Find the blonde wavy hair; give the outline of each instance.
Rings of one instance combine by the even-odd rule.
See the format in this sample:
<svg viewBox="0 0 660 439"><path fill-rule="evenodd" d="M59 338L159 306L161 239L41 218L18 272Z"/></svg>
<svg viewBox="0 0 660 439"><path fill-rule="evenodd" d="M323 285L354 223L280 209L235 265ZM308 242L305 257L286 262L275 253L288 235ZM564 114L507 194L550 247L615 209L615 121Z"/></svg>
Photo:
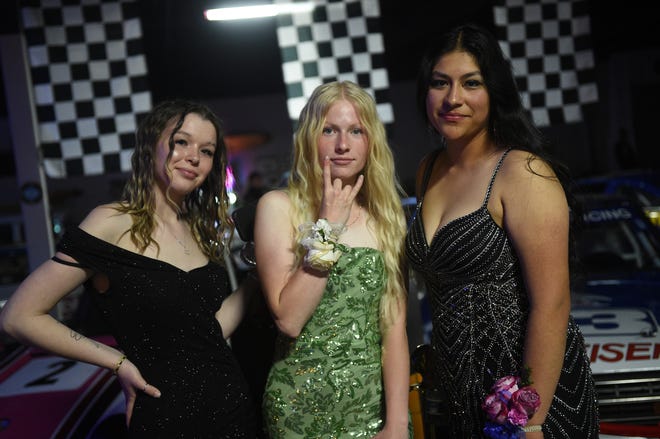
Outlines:
<svg viewBox="0 0 660 439"><path fill-rule="evenodd" d="M383 252L387 276L387 281L380 304L380 321L382 333L386 331L401 310L407 295L404 276L404 242L406 230L405 218L400 199L404 194L396 176L393 156L387 140L385 129L378 116L374 100L368 93L356 84L349 81L326 83L316 88L301 112L294 139L293 162L287 188L292 204L292 225L297 243L301 235L296 226L305 222L315 221L320 208L324 183L321 164L318 155L318 141L331 105L340 100L346 100L354 106L367 137L369 154L363 171L364 181L358 197L369 215L380 248ZM296 254L295 268L300 265L304 250L294 243Z"/></svg>

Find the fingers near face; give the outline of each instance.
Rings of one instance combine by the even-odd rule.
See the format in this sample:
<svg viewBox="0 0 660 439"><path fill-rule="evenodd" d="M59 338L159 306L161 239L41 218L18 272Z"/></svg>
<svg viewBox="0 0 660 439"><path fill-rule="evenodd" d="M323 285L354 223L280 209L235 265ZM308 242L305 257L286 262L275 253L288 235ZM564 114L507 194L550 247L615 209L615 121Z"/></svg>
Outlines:
<svg viewBox="0 0 660 439"><path fill-rule="evenodd" d="M341 99L331 105L325 119L324 125L318 141L318 147L319 161L324 164L324 174L328 165L331 179L339 179L345 184L354 184L366 165L368 152L368 136L360 121L356 108L351 102Z"/></svg>

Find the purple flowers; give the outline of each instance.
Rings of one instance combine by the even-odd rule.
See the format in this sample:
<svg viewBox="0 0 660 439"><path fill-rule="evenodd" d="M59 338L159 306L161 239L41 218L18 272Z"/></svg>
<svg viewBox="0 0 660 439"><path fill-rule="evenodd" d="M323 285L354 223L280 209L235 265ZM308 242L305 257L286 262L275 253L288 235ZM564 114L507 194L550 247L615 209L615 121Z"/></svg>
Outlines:
<svg viewBox="0 0 660 439"><path fill-rule="evenodd" d="M524 385L520 376L505 376L496 381L491 388L491 392L481 404L488 420L484 429L485 436L495 439L514 439L519 437L522 427L526 425L529 419L538 409L540 405L540 397L536 390L528 385Z"/></svg>

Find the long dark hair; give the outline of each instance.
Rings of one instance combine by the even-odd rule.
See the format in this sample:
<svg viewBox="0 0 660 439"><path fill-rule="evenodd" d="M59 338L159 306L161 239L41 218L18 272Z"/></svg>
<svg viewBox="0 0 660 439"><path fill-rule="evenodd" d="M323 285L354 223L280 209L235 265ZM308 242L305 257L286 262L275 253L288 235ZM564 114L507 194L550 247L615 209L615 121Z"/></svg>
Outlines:
<svg viewBox="0 0 660 439"><path fill-rule="evenodd" d="M550 155L547 149L550 145L541 131L537 128L523 104L512 69L511 62L504 54L495 36L488 29L476 24L468 23L457 26L432 41L421 61L417 79L417 109L428 126L435 131L431 125L426 110L426 101L434 66L443 55L457 50L470 54L474 59L480 71L490 99L488 134L499 148L512 148L527 151L542 159L552 168L563 187L571 212L571 247L573 243L573 230L581 218L581 210L571 191L572 182L568 168ZM576 255L571 250L571 260Z"/></svg>
<svg viewBox="0 0 660 439"><path fill-rule="evenodd" d="M155 150L161 135L170 124L174 124L168 143L170 149L168 161L174 149L174 135L181 127L187 114L196 114L213 125L216 131L216 148L210 173L201 186L186 196L180 214L190 222L193 234L202 251L212 260L222 262L222 250L226 244L228 232L232 230L228 215L228 198L225 187L227 155L222 126L215 113L205 105L187 100L169 100L160 103L141 119L136 135L136 143L132 158L132 173L125 186L118 211L131 214L133 221L130 231L131 240L143 252L150 243L156 244L151 237L155 224L153 218L155 201L152 189L155 181Z"/></svg>
<svg viewBox="0 0 660 439"><path fill-rule="evenodd" d="M439 58L448 53L459 50L471 55L479 68L490 98L488 133L498 147L511 147L528 151L546 158L544 149L547 145L544 136L533 123L528 112L523 106L521 98L512 70L510 61L506 58L496 38L487 29L475 24L464 24L452 29L437 39L424 55L419 71L417 85L417 99L418 107L425 121L429 123L426 111L426 99L433 69Z"/></svg>

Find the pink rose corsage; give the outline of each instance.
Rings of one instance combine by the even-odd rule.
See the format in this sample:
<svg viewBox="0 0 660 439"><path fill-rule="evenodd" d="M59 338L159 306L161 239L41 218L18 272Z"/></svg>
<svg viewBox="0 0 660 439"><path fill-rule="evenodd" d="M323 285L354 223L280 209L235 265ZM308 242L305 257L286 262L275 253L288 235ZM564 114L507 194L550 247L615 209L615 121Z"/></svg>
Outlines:
<svg viewBox="0 0 660 439"><path fill-rule="evenodd" d="M487 395L482 404L487 420L484 430L486 437L497 439L517 439L522 436L523 430L529 419L538 409L540 405L540 397L536 390L530 386L530 383L518 376L509 375L498 379L491 388L491 393Z"/></svg>

